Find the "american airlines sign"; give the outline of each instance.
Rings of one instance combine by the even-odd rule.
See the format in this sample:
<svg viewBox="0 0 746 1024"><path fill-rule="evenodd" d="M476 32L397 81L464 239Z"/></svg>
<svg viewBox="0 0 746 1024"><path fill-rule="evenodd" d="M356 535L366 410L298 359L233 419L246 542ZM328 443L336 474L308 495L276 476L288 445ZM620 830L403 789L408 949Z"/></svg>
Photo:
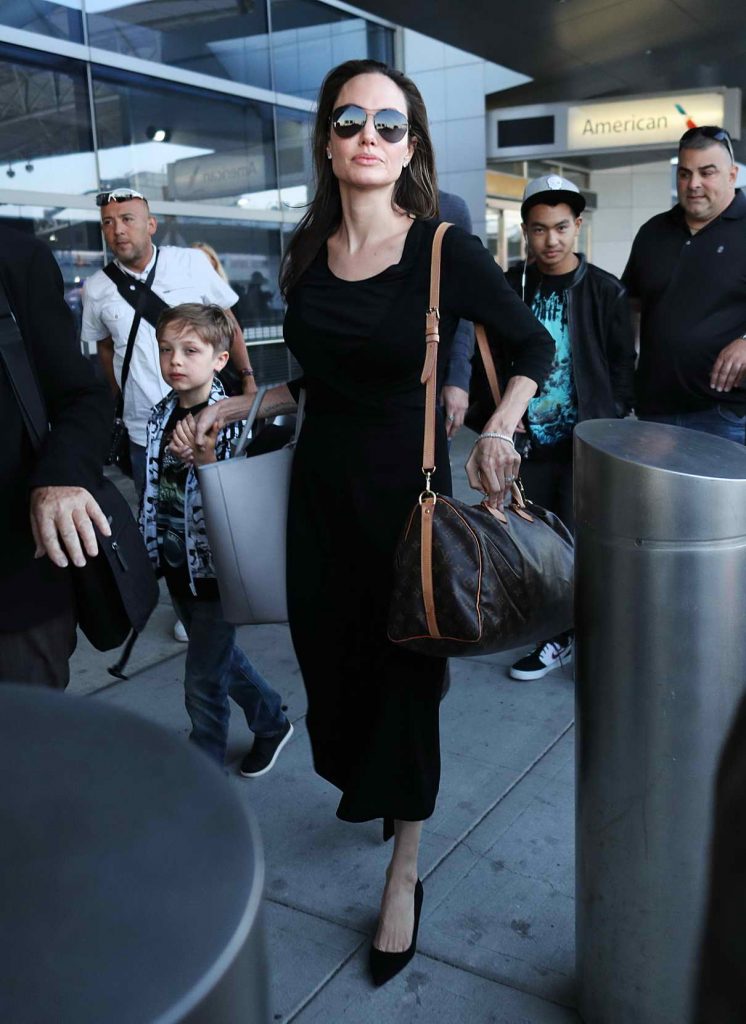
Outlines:
<svg viewBox="0 0 746 1024"><path fill-rule="evenodd" d="M672 95L568 106L567 141L571 150L591 150L641 146L675 144L690 125L723 125L725 113L725 97L723 93L705 93L685 96L678 93Z"/></svg>
<svg viewBox="0 0 746 1024"><path fill-rule="evenodd" d="M672 150L685 130L696 125L718 125L727 129L733 138L741 139L741 93L739 89L718 87L708 89L666 94L633 96L595 102L574 102L541 104L490 110L487 115L487 158L494 160L507 160L579 155L597 152L613 153L634 150Z"/></svg>

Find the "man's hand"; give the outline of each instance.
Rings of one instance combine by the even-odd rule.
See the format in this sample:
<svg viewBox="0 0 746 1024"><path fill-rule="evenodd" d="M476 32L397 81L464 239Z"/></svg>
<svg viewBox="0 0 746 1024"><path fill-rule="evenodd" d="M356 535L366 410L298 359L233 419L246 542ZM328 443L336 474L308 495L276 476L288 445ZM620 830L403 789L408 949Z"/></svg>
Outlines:
<svg viewBox="0 0 746 1024"><path fill-rule="evenodd" d="M720 392L729 392L732 388L741 384L746 376L746 338L737 338L722 349L713 366L710 379L710 387L714 390Z"/></svg>
<svg viewBox="0 0 746 1024"><path fill-rule="evenodd" d="M446 423L446 431L449 439L453 437L463 425L464 419L469 403L469 397L468 392L457 386L447 385L442 388L441 395L441 402L444 408Z"/></svg>
<svg viewBox="0 0 746 1024"><path fill-rule="evenodd" d="M30 511L32 532L36 543L35 557L39 558L46 554L54 564L62 568L67 567L69 558L76 567L83 567L86 563L84 552L90 557L98 555L98 546L94 530L94 524L104 536L111 536L111 531L107 518L91 494L83 488L63 486L35 487L31 492Z"/></svg>

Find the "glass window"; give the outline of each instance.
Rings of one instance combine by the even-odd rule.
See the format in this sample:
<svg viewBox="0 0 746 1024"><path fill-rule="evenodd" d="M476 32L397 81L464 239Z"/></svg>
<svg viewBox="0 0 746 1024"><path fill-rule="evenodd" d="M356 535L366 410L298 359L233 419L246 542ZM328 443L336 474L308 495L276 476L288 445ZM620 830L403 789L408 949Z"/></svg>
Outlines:
<svg viewBox="0 0 746 1024"><path fill-rule="evenodd" d="M280 228L239 220L215 220L206 218L159 215L155 240L158 245L191 246L201 242L210 245L217 254L229 283L240 297L234 311L249 341L281 336L283 305L279 292L278 279L281 251Z"/></svg>
<svg viewBox="0 0 746 1024"><path fill-rule="evenodd" d="M373 58L389 64L393 62L393 31L346 12L325 5L314 0L271 0L271 17L272 25L271 42L275 87L277 91L316 100L321 81L331 68L349 59Z"/></svg>
<svg viewBox="0 0 746 1024"><path fill-rule="evenodd" d="M96 172L87 88L83 64L68 58L0 44L0 181L4 189L78 194L96 191Z"/></svg>
<svg viewBox="0 0 746 1024"><path fill-rule="evenodd" d="M243 221L161 216L155 238L157 244L189 246L199 242L207 243L215 250L230 284L239 297L233 309L241 325L258 381L263 384L282 382L299 375L299 370L282 340L284 305L279 292L278 279L281 254L281 229Z"/></svg>
<svg viewBox="0 0 746 1024"><path fill-rule="evenodd" d="M276 117L280 194L280 200L284 207L299 209L303 212L311 197L310 191L314 177L311 140L314 118L314 114L280 108L276 108Z"/></svg>
<svg viewBox="0 0 746 1024"><path fill-rule="evenodd" d="M66 0L62 3L48 2L48 0L4 0L0 5L0 23L10 27L76 42L83 42L81 7L81 0Z"/></svg>
<svg viewBox="0 0 746 1024"><path fill-rule="evenodd" d="M517 202L488 198L486 206L486 225L487 247L504 271L525 258L525 244L521 225L520 208Z"/></svg>
<svg viewBox="0 0 746 1024"><path fill-rule="evenodd" d="M192 71L266 88L271 88L265 0L141 0L133 4L120 0L99 0L87 15L88 37L91 46Z"/></svg>
<svg viewBox="0 0 746 1024"><path fill-rule="evenodd" d="M94 99L102 187L130 186L141 190L150 199L165 199L264 209L278 206L272 109L269 104L158 81L94 66Z"/></svg>

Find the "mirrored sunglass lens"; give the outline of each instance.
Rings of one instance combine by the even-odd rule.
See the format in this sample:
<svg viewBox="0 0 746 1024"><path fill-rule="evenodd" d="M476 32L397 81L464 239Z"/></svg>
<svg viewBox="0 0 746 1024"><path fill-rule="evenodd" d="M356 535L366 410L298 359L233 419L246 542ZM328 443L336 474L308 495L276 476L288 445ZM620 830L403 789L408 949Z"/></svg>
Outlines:
<svg viewBox="0 0 746 1024"><path fill-rule="evenodd" d="M332 124L335 131L340 137L351 137L362 129L366 121L366 113L362 108L352 105L336 109L333 113L332 118Z"/></svg>
<svg viewBox="0 0 746 1024"><path fill-rule="evenodd" d="M406 118L399 111L393 110L383 110L378 112L375 116L374 124L376 129L383 138L391 142L396 142L403 138L407 131L408 124Z"/></svg>

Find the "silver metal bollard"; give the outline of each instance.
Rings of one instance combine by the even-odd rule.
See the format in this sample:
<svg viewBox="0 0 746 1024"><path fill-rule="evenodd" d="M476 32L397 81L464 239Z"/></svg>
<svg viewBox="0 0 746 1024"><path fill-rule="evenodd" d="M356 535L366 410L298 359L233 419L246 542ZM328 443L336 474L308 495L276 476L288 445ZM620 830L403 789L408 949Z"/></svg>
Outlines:
<svg viewBox="0 0 746 1024"><path fill-rule="evenodd" d="M577 956L580 1012L585 1024L687 1024L704 900L714 777L718 756L746 677L746 448L701 432L645 422L601 420L580 424L575 431L577 764Z"/></svg>

